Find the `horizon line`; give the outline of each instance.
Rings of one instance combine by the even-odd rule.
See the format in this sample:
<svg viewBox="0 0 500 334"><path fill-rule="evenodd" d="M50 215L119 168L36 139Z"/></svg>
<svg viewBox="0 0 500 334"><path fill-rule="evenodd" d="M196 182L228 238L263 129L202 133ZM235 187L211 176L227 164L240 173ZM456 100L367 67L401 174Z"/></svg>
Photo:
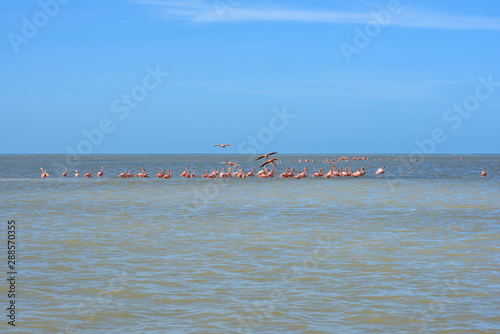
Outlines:
<svg viewBox="0 0 500 334"><path fill-rule="evenodd" d="M264 154L266 152L260 152L258 153L247 154L237 153L102 153L82 154L76 155L79 157L102 156L115 156L117 155L124 156L143 155L141 156L162 155L192 156L208 156L213 155L218 156L222 155L235 156L254 156ZM500 155L500 152L496 153L417 153L366 153L340 153L279 153L277 154L290 156L301 155L396 155L421 156L444 155ZM0 153L0 156L24 156L41 155L66 156L70 155L74 156L74 154L60 153Z"/></svg>

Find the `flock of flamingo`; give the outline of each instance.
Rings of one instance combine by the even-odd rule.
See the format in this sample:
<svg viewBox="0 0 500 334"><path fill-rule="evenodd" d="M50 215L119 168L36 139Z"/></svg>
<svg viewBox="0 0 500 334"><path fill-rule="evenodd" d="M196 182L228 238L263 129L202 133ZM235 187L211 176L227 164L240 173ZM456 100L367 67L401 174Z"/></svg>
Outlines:
<svg viewBox="0 0 500 334"><path fill-rule="evenodd" d="M240 164L227 161L220 164L227 164L227 172L224 166L220 172L216 167L211 173L207 168L206 173L200 176L203 178L229 178L233 177L242 178L252 177L267 178L273 178L276 174L276 165L281 163L280 158L270 157L278 152L272 152L258 157L256 161L264 159L264 163L259 167L264 168L257 172L255 168L251 171L246 173L244 169L239 168ZM327 178L342 177L361 177L365 175L365 169L363 166L355 172L350 167L340 168L336 168L334 164L338 162L347 162L351 160L367 160L370 158L364 157L342 157L327 159L322 163L327 163L331 165L330 170L325 173L325 169L322 167L315 173L311 175L316 178L321 177ZM285 171L279 174L279 178L287 178L302 179L309 177L309 169L306 167L300 172L294 168L286 167ZM126 170L117 176L121 178L130 178L137 177L148 178L150 173L143 168L141 173L134 174L132 170ZM197 178L196 171L191 171L188 165L180 175L183 178ZM166 172L163 168L162 171L156 174L156 178L171 179L174 174L173 169ZM374 173L377 175L385 174L385 164ZM41 178L47 178L50 176L45 169L41 168ZM101 171L97 172L97 177L104 178L104 167L101 165ZM89 173L84 173L85 177L90 178L94 177L92 168ZM481 167L481 177L488 175L485 170ZM67 168L62 174L63 179L68 176ZM74 177L80 177L78 170L74 170ZM221 145L213 145L223 147L232 146L232 144L225 144ZM303 163L314 162L316 161L305 159ZM267 168L268 165L272 165L272 169ZM303 159L299 159L300 164ZM418 159L413 159L412 162Z"/></svg>

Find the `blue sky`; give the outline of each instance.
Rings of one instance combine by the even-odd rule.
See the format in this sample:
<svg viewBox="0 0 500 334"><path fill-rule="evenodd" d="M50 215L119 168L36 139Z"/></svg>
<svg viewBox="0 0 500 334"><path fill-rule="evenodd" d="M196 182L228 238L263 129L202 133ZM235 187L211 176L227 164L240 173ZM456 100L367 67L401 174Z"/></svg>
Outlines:
<svg viewBox="0 0 500 334"><path fill-rule="evenodd" d="M38 1L2 1L0 14L1 54L0 111L2 116L0 154L43 153L174 153L221 153L213 144L235 143L225 153L251 153L273 151L290 153L500 153L500 5L499 1L336 1L160 0L42 0Z"/></svg>

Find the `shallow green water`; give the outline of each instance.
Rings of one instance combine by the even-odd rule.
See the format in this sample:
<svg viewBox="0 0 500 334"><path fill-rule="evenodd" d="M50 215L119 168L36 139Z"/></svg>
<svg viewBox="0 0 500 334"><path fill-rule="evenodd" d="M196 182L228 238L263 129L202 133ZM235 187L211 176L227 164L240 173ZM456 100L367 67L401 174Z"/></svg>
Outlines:
<svg viewBox="0 0 500 334"><path fill-rule="evenodd" d="M238 161L248 170L255 166L250 157L234 156L90 156L71 162L81 173L80 179L60 177L66 156L0 156L1 209L4 228L2 243L6 245L7 220L15 219L17 227L17 325L14 331L3 320L0 329L22 333L111 333L134 332L171 333L390 333L410 332L453 333L488 333L500 331L500 290L499 280L500 246L500 156L446 156L423 157L416 163L402 163L404 157L372 156L370 160L339 163L338 167L366 167L367 174L364 178L306 179L181 179L179 175L187 164L200 175L205 169L221 168L220 161ZM153 175L163 168L176 171L173 179L120 179L117 175L127 169L138 171L144 167ZM317 163L298 164L298 156L281 156L280 172L287 166L316 171L327 156L311 156ZM103 179L82 177L84 172L100 170L102 164L105 174ZM7 283L0 285L2 309L7 306ZM380 178L373 173L385 164L387 173ZM40 179L40 166L48 170L50 178ZM480 176L481 166L489 172L486 178Z"/></svg>

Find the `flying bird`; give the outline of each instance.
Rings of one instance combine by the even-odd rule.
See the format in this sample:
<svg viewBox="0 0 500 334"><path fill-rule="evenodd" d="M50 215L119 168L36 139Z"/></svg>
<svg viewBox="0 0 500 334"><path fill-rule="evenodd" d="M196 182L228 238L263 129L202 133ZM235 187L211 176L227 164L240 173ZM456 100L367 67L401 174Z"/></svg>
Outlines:
<svg viewBox="0 0 500 334"><path fill-rule="evenodd" d="M230 162L226 161L227 162L219 162L222 164L227 164L231 166L240 166L240 164L234 162Z"/></svg>
<svg viewBox="0 0 500 334"><path fill-rule="evenodd" d="M256 161L261 159L264 158L267 160L270 158L268 157L274 154L279 153L277 152L272 152L267 154L266 154L259 157L254 161Z"/></svg>
<svg viewBox="0 0 500 334"><path fill-rule="evenodd" d="M226 148L226 146L235 146L232 144L216 144L218 145L213 145L214 147L219 146L222 148Z"/></svg>
<svg viewBox="0 0 500 334"><path fill-rule="evenodd" d="M267 165L268 164L274 163L276 160L281 160L278 158L274 158L269 160L268 160L264 163L261 165L261 168Z"/></svg>

